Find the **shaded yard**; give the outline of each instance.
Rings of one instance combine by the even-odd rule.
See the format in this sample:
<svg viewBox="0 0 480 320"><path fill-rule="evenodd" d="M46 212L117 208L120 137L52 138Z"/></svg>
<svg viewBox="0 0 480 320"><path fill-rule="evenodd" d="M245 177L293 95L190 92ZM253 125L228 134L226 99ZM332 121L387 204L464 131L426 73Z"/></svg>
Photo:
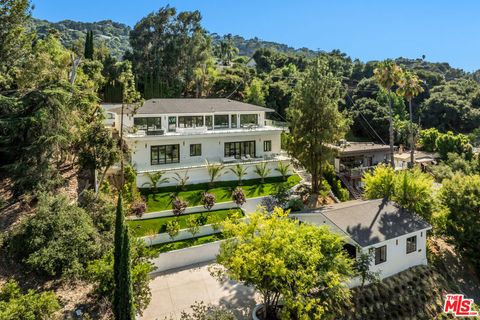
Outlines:
<svg viewBox="0 0 480 320"><path fill-rule="evenodd" d="M149 189L140 190L147 200L147 212L152 212L172 209L172 193L174 193L184 200L188 202L188 206L196 206L201 204L202 192L207 191L216 195L216 203L231 201L231 196L232 192L238 185L237 181L223 181L215 183L214 188L208 190L208 184L196 184L187 186L187 190L183 191L178 191L177 187L172 187L158 188L159 192L155 194L151 193ZM266 178L265 183L261 184L260 179L245 180L241 186L244 191L247 198L271 195L276 193L280 187L290 188L299 183L301 179L298 175L290 175L285 182L281 177Z"/></svg>
<svg viewBox="0 0 480 320"><path fill-rule="evenodd" d="M134 236L139 237L151 235L166 232L166 228L167 222L177 219L180 225L180 229L184 229L187 228L187 219L192 216L194 216L198 219L205 219L201 225L205 225L223 221L234 212L238 212L242 217L244 212L236 208L231 209L219 210L212 210L208 212L187 214L184 214L177 217L173 216L164 217L139 220L131 220L127 222Z"/></svg>

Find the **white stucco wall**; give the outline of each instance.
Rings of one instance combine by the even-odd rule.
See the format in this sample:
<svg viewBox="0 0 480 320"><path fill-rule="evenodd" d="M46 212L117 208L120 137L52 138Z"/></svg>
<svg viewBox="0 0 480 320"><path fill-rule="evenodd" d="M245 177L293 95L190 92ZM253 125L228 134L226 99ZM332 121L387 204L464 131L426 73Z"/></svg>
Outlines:
<svg viewBox="0 0 480 320"><path fill-rule="evenodd" d="M386 262L376 265L372 262L371 271L379 271L381 272L380 276L382 279L400 272L417 265L427 265L426 248L426 236L427 230L423 230L379 243L369 247L363 248L364 252L368 253L370 248L376 248L385 245L387 246L387 258ZM417 250L408 254L406 252L406 239L416 235L417 237Z"/></svg>
<svg viewBox="0 0 480 320"><path fill-rule="evenodd" d="M187 173L188 178L189 176L188 184L206 183L210 181L210 177L207 170L206 166L201 166L203 167L184 169L179 169L168 171L163 176L169 179L169 183L163 183L161 187L178 185L176 181L172 177L176 177L175 172L183 176ZM226 181L237 180L237 177L228 169L234 166L232 165L226 165L221 176L215 180L218 181ZM254 179L260 178L254 172L254 167L257 162L248 163L242 164L246 169L247 173L243 180ZM137 187L148 187L149 179L147 174L139 172L137 175ZM279 172L274 169L278 167L279 161L271 161L267 163L267 167L271 169L269 177L281 176ZM158 170L163 170L159 168Z"/></svg>
<svg viewBox="0 0 480 320"><path fill-rule="evenodd" d="M158 257L151 260L156 268L152 273L152 274L172 269L184 267L191 265L215 260L219 251L220 245L223 240L213 242L201 245L168 252L160 254Z"/></svg>
<svg viewBox="0 0 480 320"><path fill-rule="evenodd" d="M255 141L256 156L261 157L271 154L280 153L281 149L280 132L276 131L272 132L264 132L247 131L235 135L218 133L218 135L206 134L179 136L154 136L128 140L127 143L131 151L131 158L132 164L138 171L149 170L164 170L165 168L193 164L203 164L207 158L210 162L220 161L224 159L224 144L228 142ZM179 144L180 148L180 163L172 164L151 165L151 146L172 145ZM202 152L201 156L190 157L190 144L201 144ZM263 142L269 140L272 142L272 147L270 152L264 152L263 146Z"/></svg>

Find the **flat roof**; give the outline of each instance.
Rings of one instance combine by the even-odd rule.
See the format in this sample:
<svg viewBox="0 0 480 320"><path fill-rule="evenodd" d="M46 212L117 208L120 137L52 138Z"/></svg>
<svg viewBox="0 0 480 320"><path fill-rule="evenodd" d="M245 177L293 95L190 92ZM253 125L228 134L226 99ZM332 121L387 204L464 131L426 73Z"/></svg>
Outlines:
<svg viewBox="0 0 480 320"><path fill-rule="evenodd" d="M347 144L339 146L337 145L333 145L334 149L338 150L340 155L352 155L356 154L360 155L366 152L375 152L380 151L385 152L389 152L390 148L389 145L378 144L371 142L348 142Z"/></svg>
<svg viewBox="0 0 480 320"><path fill-rule="evenodd" d="M358 244L363 247L372 245L415 232L431 228L431 225L417 215L412 213L393 202L383 199L378 199L366 201L360 200L349 201L320 208L299 212L302 214L307 213L321 213L341 230L351 237Z"/></svg>
<svg viewBox="0 0 480 320"><path fill-rule="evenodd" d="M249 112L274 112L274 110L267 108L234 100L219 98L170 98L166 99L154 99L146 100L142 106L136 110L136 114L184 114L207 113L217 113L242 111ZM121 105L107 110L110 112L121 113ZM132 109L130 106L123 109L125 113L130 113Z"/></svg>

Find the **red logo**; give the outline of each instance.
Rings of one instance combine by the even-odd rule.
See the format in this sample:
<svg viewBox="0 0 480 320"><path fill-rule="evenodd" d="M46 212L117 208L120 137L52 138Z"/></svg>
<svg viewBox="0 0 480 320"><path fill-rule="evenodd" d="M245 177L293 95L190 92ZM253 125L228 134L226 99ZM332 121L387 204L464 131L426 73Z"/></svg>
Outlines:
<svg viewBox="0 0 480 320"><path fill-rule="evenodd" d="M473 299L469 299L465 298L463 294L447 294L444 306L444 313L452 313L456 317L463 317L478 316L478 312L472 310Z"/></svg>

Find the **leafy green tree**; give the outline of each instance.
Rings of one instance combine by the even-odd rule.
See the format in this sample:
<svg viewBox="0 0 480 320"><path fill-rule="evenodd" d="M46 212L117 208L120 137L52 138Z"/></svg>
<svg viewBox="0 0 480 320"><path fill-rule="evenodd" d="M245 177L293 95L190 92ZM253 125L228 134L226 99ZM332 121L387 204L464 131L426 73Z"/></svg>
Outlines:
<svg viewBox="0 0 480 320"><path fill-rule="evenodd" d="M355 266L356 272L359 277L360 277L361 281L361 288L363 288L366 282L373 283L379 281L380 272L371 271L371 267L374 259L374 255L370 253L366 252L362 252L357 259ZM362 249L361 248L357 248L357 251Z"/></svg>
<svg viewBox="0 0 480 320"><path fill-rule="evenodd" d="M453 152L454 153L463 154L467 160L471 160L473 155L472 147L467 136L460 134L455 135L453 132L450 131L445 134L440 134L436 140L436 149L443 159L447 159L448 154Z"/></svg>
<svg viewBox="0 0 480 320"><path fill-rule="evenodd" d="M23 320L46 319L52 319L56 311L60 310L60 305L53 291L37 292L31 289L27 293L23 293L17 282L14 280L8 280L0 289L0 318L4 320Z"/></svg>
<svg viewBox="0 0 480 320"><path fill-rule="evenodd" d="M167 232L172 241L173 241L175 237L179 234L180 229L180 225L178 221L175 219L176 220L171 220L167 222L166 229Z"/></svg>
<svg viewBox="0 0 480 320"><path fill-rule="evenodd" d="M322 177L322 167L328 160L332 152L329 144L334 143L343 137L347 130L349 121L337 108L341 98L340 90L341 86L340 81L328 68L325 62L321 59L316 59L306 71L297 85L291 105L288 110L288 115L291 131L287 145L287 149L312 176L312 193L318 193Z"/></svg>
<svg viewBox="0 0 480 320"><path fill-rule="evenodd" d="M423 91L423 87L420 85L420 81L417 76L413 73L407 71L403 73L398 86L397 92L407 100L409 105L409 113L410 121L409 125L410 141L410 161L412 167L415 162L414 156L415 150L414 125L413 118L412 99Z"/></svg>
<svg viewBox="0 0 480 320"><path fill-rule="evenodd" d="M271 172L271 168L269 168L267 163L266 162L262 162L262 163L255 165L254 169L254 173L258 175L260 177L262 185L265 181L265 179Z"/></svg>
<svg viewBox="0 0 480 320"><path fill-rule="evenodd" d="M35 190L51 190L60 185L63 179L57 168L66 162L65 156L74 140L74 136L71 129L74 124L75 118L70 109L69 100L70 95L67 90L67 86L62 88L52 88L39 91L35 90L22 97L15 105L15 109L0 120L4 127L0 142L0 148L5 156L2 161L13 180L14 191L17 195Z"/></svg>
<svg viewBox="0 0 480 320"><path fill-rule="evenodd" d="M385 60L387 61L380 62L375 69L374 72L375 79L382 88L387 91L387 96L389 104L389 129L390 151L390 163L393 169L395 167L394 156L394 138L393 115L393 107L391 93L392 93L392 89L399 81L402 75L402 70L394 62L390 60Z"/></svg>
<svg viewBox="0 0 480 320"><path fill-rule="evenodd" d="M429 175L422 172L417 168L412 170L402 170L395 175L394 184L394 190L392 200L410 211L418 214L428 221L431 221L431 216L433 208L434 199L432 195L434 179Z"/></svg>
<svg viewBox="0 0 480 320"><path fill-rule="evenodd" d="M201 15L199 11L185 12L179 12L174 8L167 6L141 19L134 27L130 34L130 42L132 49L132 59L135 71L140 79L151 78L148 82L144 80L140 84L144 89L144 95L148 98L177 97L182 94L191 95L195 90L195 69L202 66L211 56L211 44L205 31L201 26Z"/></svg>
<svg viewBox="0 0 480 320"><path fill-rule="evenodd" d="M245 101L252 104L261 106L265 106L265 93L264 86L261 80L257 78L256 78L254 79L253 79L249 86L246 87L245 92Z"/></svg>
<svg viewBox="0 0 480 320"><path fill-rule="evenodd" d="M399 172L395 172L392 168L384 166L377 166L374 172L365 174L363 180L365 187L365 196L369 199L385 198L394 201L403 207L411 211L420 215L428 221L430 221L432 212L434 199L432 195L433 185L433 179L430 175L423 173L418 169L407 170L403 170Z"/></svg>
<svg viewBox="0 0 480 320"><path fill-rule="evenodd" d="M86 131L82 137L82 141L80 142L79 161L83 168L93 171L98 170L102 172L96 187L99 191L99 187L102 183L109 168L117 162L120 158L120 153L117 147L117 141L112 136L109 130L101 122L97 121L88 127Z"/></svg>
<svg viewBox="0 0 480 320"><path fill-rule="evenodd" d="M39 202L37 206L35 215L23 221L14 231L12 235L8 240L8 246L14 257L18 259L37 272L49 276L57 276L77 278L83 275L88 260L97 258L102 254L99 234L95 228L89 215L81 208L72 203L64 195L52 196L45 194L39 196Z"/></svg>
<svg viewBox="0 0 480 320"><path fill-rule="evenodd" d="M347 258L343 250L343 243L341 237L330 232L327 227L321 227L305 224L300 224L296 221L289 219L282 209L277 208L269 217L259 213L251 214L249 223L227 221L224 225L224 232L227 239L221 246L217 261L222 267L211 271L214 275L222 277L226 275L231 279L252 287L261 294L264 305L264 319L276 318L280 299L284 305L281 312L285 318L308 319L324 317L327 310L331 317L334 310L339 310L334 307L338 303L349 301L350 293L344 283L352 273L352 259Z"/></svg>
<svg viewBox="0 0 480 320"><path fill-rule="evenodd" d="M156 269L150 260L158 255L152 250L147 247L142 239L131 238L130 242L131 246L131 270L134 298L136 315L142 315L143 311L149 305L151 298L151 292L149 287L150 277L149 273ZM95 286L95 292L98 297L106 298L110 301L114 300L115 285L114 274L114 259L113 248L101 258L89 262L87 269L88 278Z"/></svg>
<svg viewBox="0 0 480 320"><path fill-rule="evenodd" d="M229 169L237 178L238 180L238 184L240 187L243 183L242 180L245 175L247 174L247 170L246 167L241 164L238 163L233 167Z"/></svg>
<svg viewBox="0 0 480 320"><path fill-rule="evenodd" d="M436 151L436 144L437 138L442 134L435 128L428 128L430 129L425 129L420 131L420 142L419 140L422 149L429 152L433 152Z"/></svg>
<svg viewBox="0 0 480 320"><path fill-rule="evenodd" d="M119 294L118 304L117 308L118 312L116 319L123 320L135 320L135 309L133 291L132 283L131 266L131 257L130 248L129 231L126 225L123 232L123 240L122 247L120 268L119 277L119 281L118 285L121 287L117 291Z"/></svg>
<svg viewBox="0 0 480 320"><path fill-rule="evenodd" d="M430 96L422 104L420 115L423 126L428 128L433 127L442 132L450 131L467 133L477 128L480 121L480 103L479 99L480 91L480 85L476 82L472 80L462 79L457 79L435 87L430 90Z"/></svg>
<svg viewBox="0 0 480 320"><path fill-rule="evenodd" d="M452 179L448 179L443 181L440 193L440 198L443 204L448 208L447 221L447 233L452 236L451 240L461 252L463 252L472 259L478 269L480 266L480 253L478 240L480 236L480 175L474 175L466 176L457 173Z"/></svg>
<svg viewBox="0 0 480 320"><path fill-rule="evenodd" d="M197 217L193 215L190 215L187 219L187 227L190 234L194 237L200 230L200 225Z"/></svg>
<svg viewBox="0 0 480 320"><path fill-rule="evenodd" d="M31 43L34 36L26 32L31 15L31 6L29 0L5 0L0 2L0 24L1 28L0 33L0 91L11 89L15 85L14 81L16 74L22 63L24 57L28 54L31 49Z"/></svg>

